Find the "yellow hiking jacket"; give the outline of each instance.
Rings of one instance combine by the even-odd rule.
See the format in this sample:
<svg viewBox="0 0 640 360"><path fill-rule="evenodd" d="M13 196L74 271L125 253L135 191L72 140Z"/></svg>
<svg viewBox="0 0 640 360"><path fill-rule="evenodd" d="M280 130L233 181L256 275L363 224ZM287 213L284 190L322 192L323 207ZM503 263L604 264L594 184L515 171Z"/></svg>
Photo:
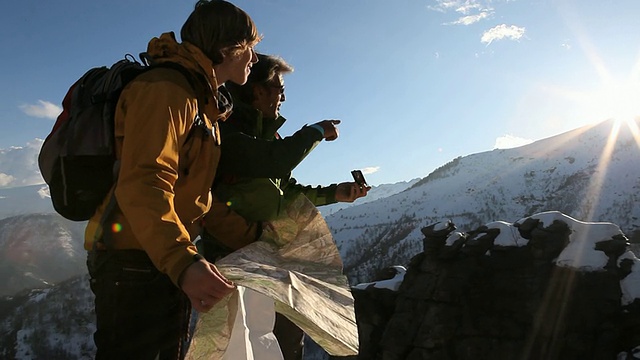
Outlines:
<svg viewBox="0 0 640 360"><path fill-rule="evenodd" d="M85 234L85 249L92 250L95 240L108 231L113 240L113 249L140 249L145 251L158 269L169 276L176 285L182 272L193 263L197 249L191 241L196 234L189 229L209 210L211 201L210 190L220 156L219 135L216 122L228 116L229 109L221 112L218 108L217 82L211 61L196 47L187 43L178 44L171 32L149 41L148 54L157 62L171 61L204 78L202 89L194 89L182 72L168 68L156 68L139 75L123 90L117 105L115 119L116 154L120 165L115 191L117 205L107 218L104 229L100 225L104 210L112 195L109 195L88 223ZM192 129L199 107L205 126ZM103 249L103 244L99 242L95 246Z"/></svg>

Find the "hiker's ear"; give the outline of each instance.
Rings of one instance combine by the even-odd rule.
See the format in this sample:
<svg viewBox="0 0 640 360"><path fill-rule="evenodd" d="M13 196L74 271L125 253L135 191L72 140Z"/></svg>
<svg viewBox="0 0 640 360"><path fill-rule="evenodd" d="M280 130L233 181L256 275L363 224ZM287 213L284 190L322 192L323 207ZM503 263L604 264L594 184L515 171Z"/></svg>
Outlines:
<svg viewBox="0 0 640 360"><path fill-rule="evenodd" d="M266 91L265 87L261 84L257 84L255 83L251 85L254 97L255 98L262 97L265 95Z"/></svg>
<svg viewBox="0 0 640 360"><path fill-rule="evenodd" d="M268 94L267 95L267 90L263 85L259 84L253 84L251 85L253 94L254 105L258 104L265 99L265 98Z"/></svg>

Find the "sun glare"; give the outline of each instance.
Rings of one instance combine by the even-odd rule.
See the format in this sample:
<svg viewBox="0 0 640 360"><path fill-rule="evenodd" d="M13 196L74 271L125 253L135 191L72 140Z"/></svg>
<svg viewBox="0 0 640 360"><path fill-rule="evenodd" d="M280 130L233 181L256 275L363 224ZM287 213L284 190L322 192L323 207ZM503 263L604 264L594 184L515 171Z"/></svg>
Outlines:
<svg viewBox="0 0 640 360"><path fill-rule="evenodd" d="M607 142L601 153L597 168L593 175L587 190L588 198L593 199L594 203L591 207L587 218L591 219L596 208L595 204L599 201L599 197L603 182L606 176L609 164L617 141L621 131L630 131L633 136L638 147L640 148L640 131L638 127L638 121L640 118L640 83L633 78L627 82L621 83L609 82L598 95L592 99L591 108L596 116L602 115L602 119L610 120L614 120L608 138Z"/></svg>
<svg viewBox="0 0 640 360"><path fill-rule="evenodd" d="M640 148L640 131L637 124L640 119L640 56L636 61L628 76L621 78L615 78L607 68L594 47L590 46L590 42L582 38L582 42L588 59L595 69L601 81L601 88L587 92L572 92L573 99L578 101L586 112L586 120L593 124L600 123L606 120L613 120L606 144L601 152L596 170L592 175L590 182L586 190L587 195L583 201L587 210L586 219L591 220L600 200L600 195L619 136L624 132L631 133L638 147Z"/></svg>
<svg viewBox="0 0 640 360"><path fill-rule="evenodd" d="M628 129L632 134L640 149L640 131L638 127L638 122L640 119L640 80L636 75L625 82L614 83L610 82L602 91L598 99L593 99L594 113L608 114L602 119L614 119L614 124L610 136L609 142L615 142L619 132Z"/></svg>
<svg viewBox="0 0 640 360"><path fill-rule="evenodd" d="M600 91L593 95L589 102L593 118L598 122L603 120L612 119L620 126L626 125L630 128L637 126L635 121L640 115L640 83L630 80L626 82L612 83L608 84Z"/></svg>

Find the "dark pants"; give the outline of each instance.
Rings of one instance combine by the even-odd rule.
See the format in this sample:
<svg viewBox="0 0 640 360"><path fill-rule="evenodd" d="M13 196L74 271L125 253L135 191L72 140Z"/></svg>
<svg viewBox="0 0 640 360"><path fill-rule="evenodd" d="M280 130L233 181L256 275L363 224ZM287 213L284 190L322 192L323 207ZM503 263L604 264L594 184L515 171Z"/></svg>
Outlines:
<svg viewBox="0 0 640 360"><path fill-rule="evenodd" d="M278 341L284 360L302 360L304 351L304 332L296 325L283 315L279 313L276 313L275 327L273 332Z"/></svg>
<svg viewBox="0 0 640 360"><path fill-rule="evenodd" d="M278 341L284 360L302 360L304 347L304 332L296 325L283 315L276 313L276 318L273 332ZM233 250L221 244L205 232L204 233L198 245L200 251L207 260L213 262L233 252Z"/></svg>
<svg viewBox="0 0 640 360"><path fill-rule="evenodd" d="M160 273L153 265L145 252L137 250L116 250L112 251L90 251L87 263L91 277L90 286L95 296L95 310L97 321L97 329L94 335L94 339L97 349L96 359L183 359L186 352L189 320L191 309L190 303L184 293L173 284L167 275Z"/></svg>

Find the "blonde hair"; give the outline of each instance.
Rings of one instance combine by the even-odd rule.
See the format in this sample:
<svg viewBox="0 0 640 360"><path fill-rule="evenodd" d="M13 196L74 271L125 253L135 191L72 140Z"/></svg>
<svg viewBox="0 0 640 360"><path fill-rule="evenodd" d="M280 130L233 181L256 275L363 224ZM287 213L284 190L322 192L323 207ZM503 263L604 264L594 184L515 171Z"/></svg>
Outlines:
<svg viewBox="0 0 640 360"><path fill-rule="evenodd" d="M207 55L214 64L221 64L225 54L234 53L235 48L239 50L255 46L261 39L254 22L246 12L225 0L199 0L196 4L194 10L181 28L181 40L195 45Z"/></svg>

